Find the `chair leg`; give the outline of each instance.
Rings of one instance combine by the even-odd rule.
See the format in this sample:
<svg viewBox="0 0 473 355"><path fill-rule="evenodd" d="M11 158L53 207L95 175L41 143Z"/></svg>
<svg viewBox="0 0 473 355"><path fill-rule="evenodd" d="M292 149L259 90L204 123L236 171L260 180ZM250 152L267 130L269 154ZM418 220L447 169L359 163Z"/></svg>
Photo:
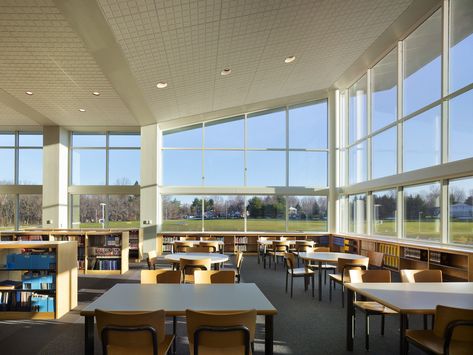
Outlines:
<svg viewBox="0 0 473 355"><path fill-rule="evenodd" d="M433 313L431 316L431 329L435 328L434 327L435 316Z"/></svg>
<svg viewBox="0 0 473 355"><path fill-rule="evenodd" d="M285 291L287 294L288 284L288 273L286 273L286 278Z"/></svg>
<svg viewBox="0 0 473 355"><path fill-rule="evenodd" d="M385 327L385 316L383 313L381 316L381 335L385 336L384 335Z"/></svg>
<svg viewBox="0 0 473 355"><path fill-rule="evenodd" d="M330 277L329 282L329 300L331 303L332 299L332 280Z"/></svg>
<svg viewBox="0 0 473 355"><path fill-rule="evenodd" d="M343 283L341 286L342 298L342 307L343 309L345 304L345 300L344 293L345 295Z"/></svg>
<svg viewBox="0 0 473 355"><path fill-rule="evenodd" d="M326 285L327 277L327 269L324 269L324 285Z"/></svg>
<svg viewBox="0 0 473 355"><path fill-rule="evenodd" d="M423 317L423 322L424 330L427 330L428 328L428 318L426 314L424 314Z"/></svg>
<svg viewBox="0 0 473 355"><path fill-rule="evenodd" d="M365 347L368 352L369 350L369 315L367 312L365 315Z"/></svg>
<svg viewBox="0 0 473 355"><path fill-rule="evenodd" d="M177 326L177 317L175 316L173 316L173 332L174 338L172 347L172 351L174 354L176 353L177 343L176 339L177 335L176 336Z"/></svg>
<svg viewBox="0 0 473 355"><path fill-rule="evenodd" d="M312 296L314 299L315 295L315 281L314 272L311 277L312 285Z"/></svg>
<svg viewBox="0 0 473 355"><path fill-rule="evenodd" d="M291 275L291 299L293 296L293 275Z"/></svg>

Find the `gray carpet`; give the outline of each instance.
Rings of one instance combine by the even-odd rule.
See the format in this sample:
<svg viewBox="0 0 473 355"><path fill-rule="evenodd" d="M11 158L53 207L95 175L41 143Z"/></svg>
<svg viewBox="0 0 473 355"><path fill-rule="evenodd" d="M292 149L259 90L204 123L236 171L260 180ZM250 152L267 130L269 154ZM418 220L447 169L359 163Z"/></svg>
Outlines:
<svg viewBox="0 0 473 355"><path fill-rule="evenodd" d="M305 293L302 279L295 279L293 300L284 290L285 274L282 264L278 264L277 270L263 268L262 264L258 265L255 257L249 256L244 259L242 274L242 282L255 282L278 310L279 314L275 318L275 354L351 354L345 351L345 310L341 306L341 293L339 288L335 291L332 303L328 302L328 285L323 288L323 302L312 298L310 292ZM139 268L145 265L134 265L133 269L121 276L80 276L79 281L79 307L57 321L0 321L0 354L83 354L83 320L79 315L80 309L114 285L121 282L139 282ZM371 326L371 354L399 354L399 319L395 316L386 318L386 333L384 337L380 336L380 324L379 317L372 317ZM357 324L354 354L368 353L364 350L364 317L360 314ZM188 354L184 319L179 319L178 337L178 354ZM255 353L262 354L264 349L264 318L258 318L257 337L255 345ZM421 317L411 317L410 322L411 327L421 328ZM100 354L100 344L96 337L96 353ZM418 350L411 347L410 354L420 354Z"/></svg>

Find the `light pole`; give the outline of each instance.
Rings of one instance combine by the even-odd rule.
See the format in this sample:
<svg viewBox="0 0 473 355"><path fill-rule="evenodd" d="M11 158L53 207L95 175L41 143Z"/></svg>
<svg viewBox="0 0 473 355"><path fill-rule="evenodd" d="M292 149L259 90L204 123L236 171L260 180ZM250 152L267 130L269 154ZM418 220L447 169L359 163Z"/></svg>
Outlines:
<svg viewBox="0 0 473 355"><path fill-rule="evenodd" d="M102 229L106 228L105 227L105 208L106 204L104 203L100 203L102 213L102 217L100 221L100 222L102 225Z"/></svg>
<svg viewBox="0 0 473 355"><path fill-rule="evenodd" d="M420 233L421 229L421 218L423 213L424 212L420 211L418 213L418 233Z"/></svg>

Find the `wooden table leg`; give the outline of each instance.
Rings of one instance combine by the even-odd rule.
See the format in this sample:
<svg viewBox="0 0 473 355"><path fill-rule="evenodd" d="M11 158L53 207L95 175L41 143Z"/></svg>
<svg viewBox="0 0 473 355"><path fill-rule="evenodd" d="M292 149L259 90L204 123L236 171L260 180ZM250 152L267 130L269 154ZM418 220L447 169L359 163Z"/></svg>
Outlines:
<svg viewBox="0 0 473 355"><path fill-rule="evenodd" d="M274 322L273 315L265 315L265 355L273 355L273 343L274 329L273 325Z"/></svg>
<svg viewBox="0 0 473 355"><path fill-rule="evenodd" d="M406 314L400 313L400 354L403 355L407 354L408 350L408 347L407 342L405 337L405 333L407 328L407 316Z"/></svg>
<svg viewBox="0 0 473 355"><path fill-rule="evenodd" d="M353 351L354 335L354 303L353 305L354 297L354 293L352 290L347 288L346 292L347 298L347 302L346 325L346 347L347 351Z"/></svg>
<svg viewBox="0 0 473 355"><path fill-rule="evenodd" d="M318 276L318 285L319 301L323 300L322 299L322 263L323 262L319 261Z"/></svg>
<svg viewBox="0 0 473 355"><path fill-rule="evenodd" d="M85 316L85 343L84 341L85 349L85 354L88 355L93 355L94 353L94 316Z"/></svg>

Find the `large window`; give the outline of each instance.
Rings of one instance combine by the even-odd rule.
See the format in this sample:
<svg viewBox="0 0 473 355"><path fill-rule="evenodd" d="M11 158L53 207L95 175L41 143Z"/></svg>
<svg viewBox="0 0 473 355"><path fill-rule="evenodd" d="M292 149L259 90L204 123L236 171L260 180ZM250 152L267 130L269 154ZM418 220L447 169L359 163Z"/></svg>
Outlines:
<svg viewBox="0 0 473 355"><path fill-rule="evenodd" d="M373 201L372 219L373 223L372 228L373 234L378 235L396 236L397 232L397 228L396 224L397 220L397 203L396 190L392 189L392 190L377 191L372 193Z"/></svg>
<svg viewBox="0 0 473 355"><path fill-rule="evenodd" d="M285 224L286 220L286 199L282 196L274 195L272 196L251 196L247 197L246 211L247 217L247 231L282 231L286 230Z"/></svg>
<svg viewBox="0 0 473 355"><path fill-rule="evenodd" d="M440 228L440 183L432 183L428 184L408 187L404 188L404 234L406 238L411 238L415 239L441 241Z"/></svg>
<svg viewBox="0 0 473 355"><path fill-rule="evenodd" d="M43 172L42 159L43 137L41 133L28 133L24 132L8 133L0 133L0 185L42 185L42 170Z"/></svg>
<svg viewBox="0 0 473 355"><path fill-rule="evenodd" d="M218 195L216 196L207 196L204 200L204 230L209 231L245 231L245 226L244 218L245 210L245 196L222 196Z"/></svg>
<svg viewBox="0 0 473 355"><path fill-rule="evenodd" d="M72 185L139 185L140 179L140 138L139 134L127 133L80 133L74 132L72 135L72 148L71 152L72 160Z"/></svg>
<svg viewBox="0 0 473 355"><path fill-rule="evenodd" d="M202 197L196 196L180 196L162 195L162 212L163 216L162 231L202 231L202 220L203 202Z"/></svg>
<svg viewBox="0 0 473 355"><path fill-rule="evenodd" d="M466 178L453 180L449 182L449 240L452 243L456 243L473 245L473 177Z"/></svg>
<svg viewBox="0 0 473 355"><path fill-rule="evenodd" d="M28 228L42 228L42 194L0 194L0 230L12 230Z"/></svg>
<svg viewBox="0 0 473 355"><path fill-rule="evenodd" d="M372 157L371 161L372 175L372 179L393 175L397 174L397 127L392 127L372 137Z"/></svg>
<svg viewBox="0 0 473 355"><path fill-rule="evenodd" d="M367 132L367 76L365 75L349 89L349 142L352 143L359 140L366 136Z"/></svg>
<svg viewBox="0 0 473 355"><path fill-rule="evenodd" d="M296 231L300 232L303 231L327 231L327 197L323 196L318 197L314 196L290 196L287 198L288 210L288 231Z"/></svg>
<svg viewBox="0 0 473 355"><path fill-rule="evenodd" d="M471 90L454 98L449 103L449 147L448 152L450 161L458 160L473 157L473 90Z"/></svg>
<svg viewBox="0 0 473 355"><path fill-rule="evenodd" d="M0 230L10 230L15 229L16 200L16 196L12 194L0 194Z"/></svg>

